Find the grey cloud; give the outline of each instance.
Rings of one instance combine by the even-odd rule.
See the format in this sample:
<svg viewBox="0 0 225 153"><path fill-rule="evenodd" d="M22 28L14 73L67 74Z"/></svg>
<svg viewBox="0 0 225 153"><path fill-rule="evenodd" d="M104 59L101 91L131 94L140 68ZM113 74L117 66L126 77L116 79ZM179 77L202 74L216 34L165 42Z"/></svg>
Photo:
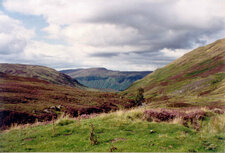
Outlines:
<svg viewBox="0 0 225 153"><path fill-rule="evenodd" d="M117 56L120 54L118 53L113 53L115 52L108 53L100 52L98 53L93 53L88 56L93 57L99 57L108 58L112 57Z"/></svg>
<svg viewBox="0 0 225 153"><path fill-rule="evenodd" d="M157 67L161 67L167 64L175 59L176 58L168 57L159 52L155 51L155 52L142 51L138 51L136 52L121 53L113 54L115 53L99 54L101 55L96 54L91 56L89 56L93 58L98 57L102 58L107 61L107 60L116 61L125 61L130 64L134 64L138 66L145 65L151 65ZM111 54L114 56L109 56ZM114 64L113 62L112 65Z"/></svg>
<svg viewBox="0 0 225 153"><path fill-rule="evenodd" d="M197 43L206 44L200 40L204 36L213 37L215 33L219 33L224 30L225 24L224 18L219 17L215 17L211 19L207 25L200 25L196 24L194 20L189 23L186 22L184 16L184 21L177 17L177 13L174 9L174 4L178 1L165 1L157 3L150 2L146 1L134 1L134 0L129 3L122 3L123 1L119 5L116 3L112 3L103 10L93 18L86 20L86 22L99 23L107 23L119 25L126 27L128 26L137 29L138 31L143 37L132 41L125 45L148 45L152 48L148 51L159 50L165 48L177 49L178 48L191 48Z"/></svg>
<svg viewBox="0 0 225 153"><path fill-rule="evenodd" d="M0 54L5 55L16 53L22 52L24 49L27 43L26 40L22 40L14 38L14 40L11 40L11 41L4 44L1 44L0 47Z"/></svg>

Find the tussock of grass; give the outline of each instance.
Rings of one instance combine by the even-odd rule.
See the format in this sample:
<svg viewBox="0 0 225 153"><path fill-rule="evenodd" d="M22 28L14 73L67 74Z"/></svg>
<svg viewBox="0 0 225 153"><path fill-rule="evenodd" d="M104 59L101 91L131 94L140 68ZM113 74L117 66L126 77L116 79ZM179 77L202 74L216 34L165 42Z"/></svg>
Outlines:
<svg viewBox="0 0 225 153"><path fill-rule="evenodd" d="M225 133L225 114L219 114L221 115L216 115L211 117L209 122L205 128L204 130L206 130L203 132L207 132L212 134L214 133L216 134L221 133Z"/></svg>
<svg viewBox="0 0 225 153"><path fill-rule="evenodd" d="M74 118L68 117L70 116L63 113L56 121L53 121L57 124L55 125L63 126L68 125L72 123L73 123Z"/></svg>
<svg viewBox="0 0 225 153"><path fill-rule="evenodd" d="M178 124L182 125L183 123L183 119L180 117L176 117L176 118L169 122L169 123L174 124Z"/></svg>
<svg viewBox="0 0 225 153"><path fill-rule="evenodd" d="M134 122L143 121L144 113L143 115L143 111L147 108L133 108L129 110L119 110L115 112L111 113L104 113L99 116L101 119L106 120L115 119L122 122L123 121L132 121Z"/></svg>

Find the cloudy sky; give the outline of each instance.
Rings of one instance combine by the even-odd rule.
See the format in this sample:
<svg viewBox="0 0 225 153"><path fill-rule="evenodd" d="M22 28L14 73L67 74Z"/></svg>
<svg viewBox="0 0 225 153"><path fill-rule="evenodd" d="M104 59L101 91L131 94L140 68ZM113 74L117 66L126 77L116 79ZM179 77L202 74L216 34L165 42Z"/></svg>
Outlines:
<svg viewBox="0 0 225 153"><path fill-rule="evenodd" d="M28 64L43 65L58 69L98 67L104 67L115 70L154 70L167 64L191 50L195 48L225 37L225 0L109 0L9 0L0 0L0 63L21 63Z"/></svg>

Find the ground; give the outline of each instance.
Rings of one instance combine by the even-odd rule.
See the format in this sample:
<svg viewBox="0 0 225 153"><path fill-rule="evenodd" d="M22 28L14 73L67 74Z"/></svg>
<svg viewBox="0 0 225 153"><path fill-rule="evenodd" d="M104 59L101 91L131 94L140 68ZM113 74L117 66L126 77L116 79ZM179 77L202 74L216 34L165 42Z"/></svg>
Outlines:
<svg viewBox="0 0 225 153"><path fill-rule="evenodd" d="M45 125L38 123L36 125L18 126L7 131L3 131L0 135L0 145L1 143L0 151L28 151L35 152L33 151L49 152L47 151L56 152L54 151L63 152L76 152L80 151L93 152L97 151L106 152L112 151L121 152L159 152L208 152L225 152L225 123L225 118L224 114L216 114L207 109L206 113L212 114L201 121L201 129L198 131L192 127L186 127L174 120L171 122L150 122L144 119L143 113L145 109L141 108L140 109L124 110L106 114L96 115L92 117L85 116L74 119L64 117L54 122L49 123ZM90 140L91 124L93 124L94 130L92 134L97 138L97 144L93 145Z"/></svg>

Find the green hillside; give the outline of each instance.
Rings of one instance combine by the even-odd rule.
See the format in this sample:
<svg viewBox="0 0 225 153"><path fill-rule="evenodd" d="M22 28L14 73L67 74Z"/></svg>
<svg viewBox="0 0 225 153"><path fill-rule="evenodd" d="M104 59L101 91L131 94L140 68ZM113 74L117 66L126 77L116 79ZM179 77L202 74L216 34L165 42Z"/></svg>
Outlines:
<svg viewBox="0 0 225 153"><path fill-rule="evenodd" d="M144 95L148 103L153 102L157 105L176 106L188 106L187 102L191 105L225 105L225 96L224 98L225 84L225 39L221 39L213 43L196 49L186 54L173 62L162 68L158 69L151 74L145 77L144 79L137 81L128 88L128 89L122 93L131 97L135 95L137 89L141 87L144 88Z"/></svg>
<svg viewBox="0 0 225 153"><path fill-rule="evenodd" d="M152 72L150 71L137 72L135 71L116 71L108 70L104 68L91 68L89 69L77 69L65 70L61 71L61 72L66 74L77 80L82 84L86 86L91 88L104 89L108 89L120 91L124 90L130 86L131 84L137 80L142 79L142 78Z"/></svg>

